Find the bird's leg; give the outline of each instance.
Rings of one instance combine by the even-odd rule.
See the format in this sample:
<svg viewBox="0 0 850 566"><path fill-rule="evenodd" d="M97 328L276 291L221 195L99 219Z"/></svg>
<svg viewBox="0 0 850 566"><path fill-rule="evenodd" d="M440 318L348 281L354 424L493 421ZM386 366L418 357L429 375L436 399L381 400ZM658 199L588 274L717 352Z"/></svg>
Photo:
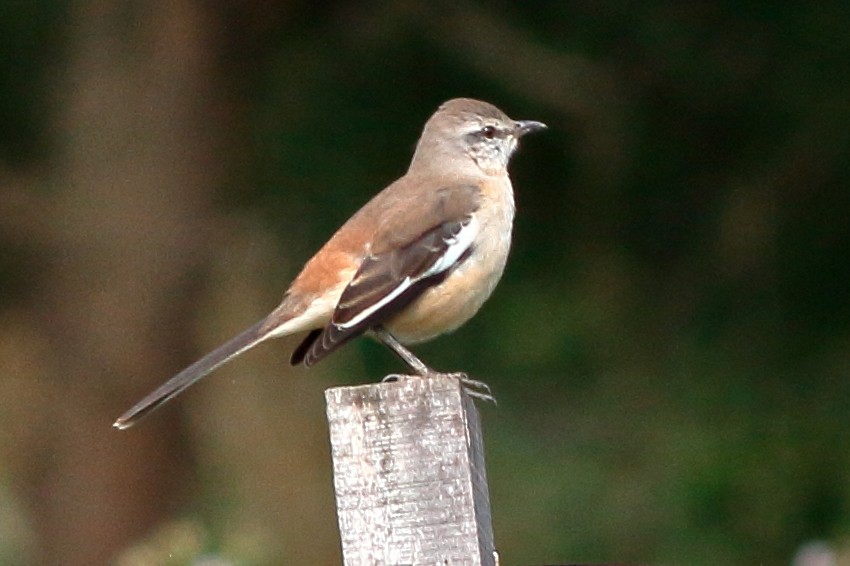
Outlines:
<svg viewBox="0 0 850 566"><path fill-rule="evenodd" d="M489 386L485 382L468 377L466 373L460 372L446 373L436 371L429 367L403 345L383 327L379 326L372 329L373 334L385 345L398 355L417 376L425 378L446 376L458 379L468 394L473 397L496 403ZM382 381L397 381L401 376L397 374L389 374Z"/></svg>
<svg viewBox="0 0 850 566"><path fill-rule="evenodd" d="M379 326L372 329L374 334L382 343L388 347L405 362L405 364L419 376L424 377L439 373L430 368L415 355L401 344L398 340L382 327Z"/></svg>

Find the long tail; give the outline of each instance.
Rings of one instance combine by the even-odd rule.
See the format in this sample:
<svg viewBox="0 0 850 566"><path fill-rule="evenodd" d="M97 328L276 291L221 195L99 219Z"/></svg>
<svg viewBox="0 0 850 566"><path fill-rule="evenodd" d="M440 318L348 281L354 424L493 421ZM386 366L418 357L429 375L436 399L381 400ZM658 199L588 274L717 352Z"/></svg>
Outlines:
<svg viewBox="0 0 850 566"><path fill-rule="evenodd" d="M113 423L114 427L123 430L132 426L141 419L173 398L206 375L230 360L274 335L274 329L264 328L267 319L263 319L217 348L171 378L136 404Z"/></svg>

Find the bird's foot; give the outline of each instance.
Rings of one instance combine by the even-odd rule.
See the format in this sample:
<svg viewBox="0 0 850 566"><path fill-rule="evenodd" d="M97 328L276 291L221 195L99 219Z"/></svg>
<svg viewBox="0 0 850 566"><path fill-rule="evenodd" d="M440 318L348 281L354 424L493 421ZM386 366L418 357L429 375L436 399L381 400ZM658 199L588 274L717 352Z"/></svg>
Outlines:
<svg viewBox="0 0 850 566"><path fill-rule="evenodd" d="M482 381L473 379L463 372L455 372L447 373L430 370L423 375L415 374L389 374L382 379L383 383L395 382L405 377L433 378L446 377L457 379L461 384L465 392L470 396L484 401L491 402L495 405L497 402L488 384Z"/></svg>
<svg viewBox="0 0 850 566"><path fill-rule="evenodd" d="M491 402L497 406L497 400L492 394L490 386L486 382L470 378L465 372L454 372L452 373L436 373L436 375L442 375L452 377L459 381L468 395L486 402Z"/></svg>

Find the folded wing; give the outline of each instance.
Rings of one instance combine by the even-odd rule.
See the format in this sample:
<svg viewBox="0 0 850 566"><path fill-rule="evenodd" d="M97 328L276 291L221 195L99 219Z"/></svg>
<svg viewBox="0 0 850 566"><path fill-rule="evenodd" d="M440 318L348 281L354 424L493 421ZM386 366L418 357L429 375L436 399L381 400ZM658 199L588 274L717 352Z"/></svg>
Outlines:
<svg viewBox="0 0 850 566"><path fill-rule="evenodd" d="M292 363L314 364L337 348L370 328L381 324L413 301L428 288L439 283L470 254L480 227L473 214L478 204L478 191L473 187L460 187L453 190L436 191L433 202L424 208L431 213L417 217L414 221L423 225L422 231L411 230L412 225L406 225L404 230L417 234L378 253L369 254L363 261L354 277L342 294L331 321L325 328L311 332L293 354ZM450 209L444 199L453 199ZM450 218L446 218L446 211L451 211Z"/></svg>

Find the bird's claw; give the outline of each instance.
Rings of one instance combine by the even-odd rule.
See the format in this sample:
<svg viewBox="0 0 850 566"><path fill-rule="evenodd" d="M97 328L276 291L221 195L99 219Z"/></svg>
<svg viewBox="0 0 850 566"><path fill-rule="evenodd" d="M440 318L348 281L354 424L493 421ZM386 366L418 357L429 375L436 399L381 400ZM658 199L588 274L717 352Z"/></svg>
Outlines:
<svg viewBox="0 0 850 566"><path fill-rule="evenodd" d="M387 374L380 382L387 383L398 382L400 379L408 377L429 378L449 377L459 381L468 396L488 402L492 402L495 406L498 402L493 395L490 387L486 382L470 378L465 372L441 373L443 372L430 371L424 375L394 374Z"/></svg>

